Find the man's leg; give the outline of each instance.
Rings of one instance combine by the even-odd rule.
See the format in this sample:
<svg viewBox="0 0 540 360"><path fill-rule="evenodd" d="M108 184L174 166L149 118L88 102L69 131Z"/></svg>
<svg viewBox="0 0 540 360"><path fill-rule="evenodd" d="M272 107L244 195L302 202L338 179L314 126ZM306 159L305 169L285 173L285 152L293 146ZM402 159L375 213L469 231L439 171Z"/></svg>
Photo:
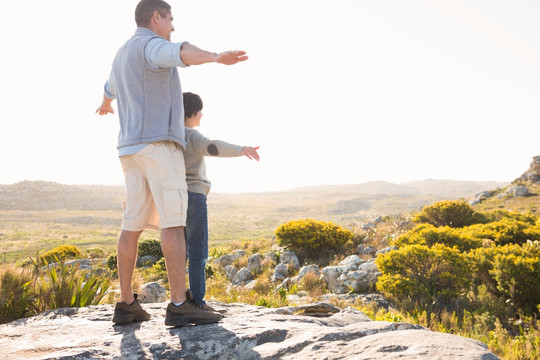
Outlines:
<svg viewBox="0 0 540 360"><path fill-rule="evenodd" d="M117 249L117 255L118 275L120 283L120 290L121 292L119 302L125 302L129 304L134 301L134 297L132 287L132 278L136 260L137 254L138 239L142 231L130 231L122 230L118 240Z"/></svg>
<svg viewBox="0 0 540 360"><path fill-rule="evenodd" d="M142 231L130 231L122 230L118 240L117 253L118 277L119 275L121 293L119 301L116 303L113 318L113 322L118 325L127 324L137 321L146 321L150 319L150 315L142 308L137 300L137 295L133 293L132 286L132 279L137 253L137 245L139 236Z"/></svg>
<svg viewBox="0 0 540 360"><path fill-rule="evenodd" d="M162 250L165 260L170 290L170 299L172 303L180 303L186 300L185 268L186 258L186 250L184 232L184 227L173 227L169 228L165 228L161 230L161 242Z"/></svg>

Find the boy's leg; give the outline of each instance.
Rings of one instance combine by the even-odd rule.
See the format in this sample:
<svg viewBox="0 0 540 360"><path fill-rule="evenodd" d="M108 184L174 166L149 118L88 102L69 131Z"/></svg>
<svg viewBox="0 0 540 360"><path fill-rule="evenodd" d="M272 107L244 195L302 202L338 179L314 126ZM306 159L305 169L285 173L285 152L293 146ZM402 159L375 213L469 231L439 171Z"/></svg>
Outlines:
<svg viewBox="0 0 540 360"><path fill-rule="evenodd" d="M207 209L207 197L203 194L188 192L188 206L186 228L186 240L188 249L189 269L189 278L190 288L196 301L201 304L205 303L204 298L206 290L206 285L205 268L208 256L208 232Z"/></svg>

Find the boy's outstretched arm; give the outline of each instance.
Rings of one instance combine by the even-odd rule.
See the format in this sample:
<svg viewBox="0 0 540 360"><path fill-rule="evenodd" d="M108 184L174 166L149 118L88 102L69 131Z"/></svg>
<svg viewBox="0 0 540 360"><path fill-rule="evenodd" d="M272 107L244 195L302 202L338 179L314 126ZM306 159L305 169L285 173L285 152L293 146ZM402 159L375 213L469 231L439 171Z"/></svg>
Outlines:
<svg viewBox="0 0 540 360"><path fill-rule="evenodd" d="M102 103L98 109L95 111L100 115L105 115L109 113L114 114L114 110L112 106L112 101L115 99L109 98L104 94Z"/></svg>
<svg viewBox="0 0 540 360"><path fill-rule="evenodd" d="M244 147L243 147L240 153L243 156L245 156L249 158L250 159L254 159L259 162L260 158L257 151L259 148L259 146L255 147L246 146Z"/></svg>

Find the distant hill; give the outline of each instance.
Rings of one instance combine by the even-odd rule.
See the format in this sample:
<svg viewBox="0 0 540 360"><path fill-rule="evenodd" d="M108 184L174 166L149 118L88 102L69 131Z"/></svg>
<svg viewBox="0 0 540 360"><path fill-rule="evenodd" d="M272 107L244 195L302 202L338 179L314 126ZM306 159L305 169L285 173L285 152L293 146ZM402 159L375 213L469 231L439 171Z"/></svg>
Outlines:
<svg viewBox="0 0 540 360"><path fill-rule="evenodd" d="M270 207L274 204L276 209L297 211L306 208L325 208L324 213L339 214L355 213L355 205L358 209L379 213L385 211L380 202L396 204L388 211L392 213L415 209L436 200L466 198L473 196L481 191L505 186L509 183L495 182L436 180L427 180L396 184L382 181L345 185L309 186L286 191L253 193L227 194L212 193L208 202L220 208L243 204L247 204L263 201ZM66 185L53 182L39 181L24 181L10 185L0 185L0 210L56 210L60 209L77 210L98 210L121 209L124 195L124 186L86 185Z"/></svg>
<svg viewBox="0 0 540 360"><path fill-rule="evenodd" d="M311 186L303 187L291 190L288 192L295 192L304 193L308 192L341 193L348 193L379 194L398 195L396 194L419 195L423 194L430 195L440 195L452 197L467 197L472 196L484 190L507 186L509 182L481 181L467 181L445 180L428 179L424 180L396 184L384 181L377 181L357 184L343 185L333 185Z"/></svg>
<svg viewBox="0 0 540 360"><path fill-rule="evenodd" d="M94 185L90 186L80 185L66 185L53 182L39 181L23 181L18 183L10 185L0 185L0 210L57 210L61 209L76 210L107 210L122 209L122 203L124 191L124 186L102 186Z"/></svg>

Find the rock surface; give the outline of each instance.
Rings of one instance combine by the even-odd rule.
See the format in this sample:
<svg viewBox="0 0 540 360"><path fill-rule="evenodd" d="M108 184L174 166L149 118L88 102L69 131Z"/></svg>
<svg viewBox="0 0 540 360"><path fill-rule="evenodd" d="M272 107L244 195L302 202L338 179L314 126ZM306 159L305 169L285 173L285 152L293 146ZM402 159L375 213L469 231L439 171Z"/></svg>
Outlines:
<svg viewBox="0 0 540 360"><path fill-rule="evenodd" d="M245 360L258 359L428 359L465 359L492 360L498 359L481 342L453 335L433 332L416 325L369 320L362 312L349 308L341 311L333 306L322 303L276 309L272 309L242 304L210 303L228 310L222 321L216 324L178 328L165 327L164 322L166 303L144 304L145 309L153 315L150 321L122 326L112 326L113 305L101 305L82 308L67 308L54 310L26 319L22 319L0 326L0 358L5 359L231 359Z"/></svg>

